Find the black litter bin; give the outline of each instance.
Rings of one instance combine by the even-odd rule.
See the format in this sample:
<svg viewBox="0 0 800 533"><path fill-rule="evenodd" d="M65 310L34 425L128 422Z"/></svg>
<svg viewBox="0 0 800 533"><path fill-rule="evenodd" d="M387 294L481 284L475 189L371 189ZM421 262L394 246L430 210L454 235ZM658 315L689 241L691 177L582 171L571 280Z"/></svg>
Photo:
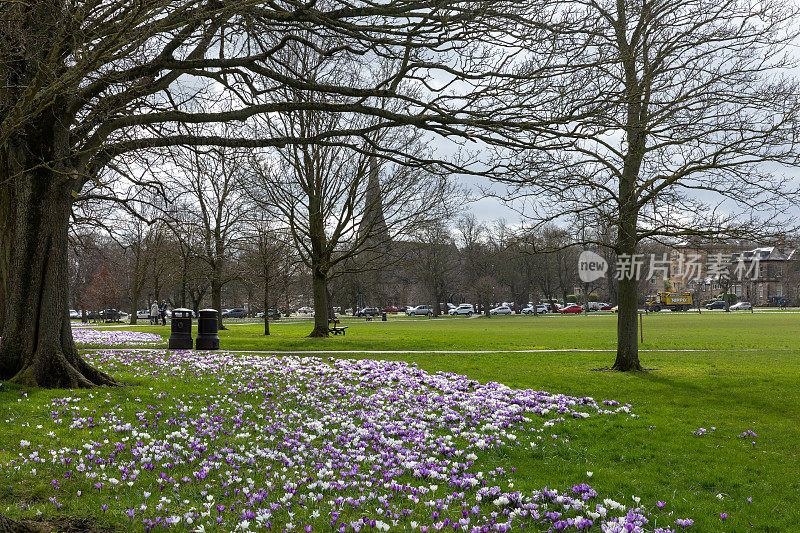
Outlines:
<svg viewBox="0 0 800 533"><path fill-rule="evenodd" d="M169 349L192 349L193 345L192 332L191 334L192 324L192 313L191 309L180 308L172 310L171 327L171 335L169 339Z"/></svg>
<svg viewBox="0 0 800 533"><path fill-rule="evenodd" d="M199 311L198 326L198 334L195 345L197 350L218 350L220 346L220 342L218 334L218 314L217 310L211 309L204 309Z"/></svg>

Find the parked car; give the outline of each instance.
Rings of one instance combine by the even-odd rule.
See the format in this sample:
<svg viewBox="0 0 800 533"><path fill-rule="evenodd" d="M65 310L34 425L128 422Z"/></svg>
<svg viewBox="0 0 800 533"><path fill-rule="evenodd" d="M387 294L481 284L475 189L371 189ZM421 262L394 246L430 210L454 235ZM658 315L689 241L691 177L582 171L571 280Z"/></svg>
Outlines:
<svg viewBox="0 0 800 533"><path fill-rule="evenodd" d="M396 313L400 310L397 307L393 306L389 306L382 308L382 311L386 313Z"/></svg>
<svg viewBox="0 0 800 533"><path fill-rule="evenodd" d="M268 318L280 318L281 314L279 310L274 310L270 309L269 311L268 309ZM261 312L257 314L258 319L259 318L264 318L264 312Z"/></svg>
<svg viewBox="0 0 800 533"><path fill-rule="evenodd" d="M457 307L453 304L448 302L449 303L440 303L439 305L439 309L442 314L449 314L450 309L454 309Z"/></svg>
<svg viewBox="0 0 800 533"><path fill-rule="evenodd" d="M725 307L725 302L722 300L717 300L710 303L705 306L707 310L720 309L724 309Z"/></svg>
<svg viewBox="0 0 800 533"><path fill-rule="evenodd" d="M309 307L305 306L300 308L299 308L297 312L300 314L309 314L313 313L313 309Z"/></svg>
<svg viewBox="0 0 800 533"><path fill-rule="evenodd" d="M123 311L118 311L118 313L117 320L122 321L129 321L131 316L127 313Z"/></svg>
<svg viewBox="0 0 800 533"><path fill-rule="evenodd" d="M509 315L513 314L513 312L511 308L507 305L501 305L501 306L491 309L490 312L491 315Z"/></svg>
<svg viewBox="0 0 800 533"><path fill-rule="evenodd" d="M121 321L121 312L115 309L106 309L96 313L90 313L89 319L102 320L107 322L112 321Z"/></svg>
<svg viewBox="0 0 800 533"><path fill-rule="evenodd" d="M544 302L539 305L543 305L547 307L548 311L549 312L554 313L563 307L560 304L552 302ZM531 305L530 301L529 303L529 307Z"/></svg>
<svg viewBox="0 0 800 533"><path fill-rule="evenodd" d="M432 316L433 312L431 307L426 305L418 305L420 306L412 307L406 310L406 315L411 316Z"/></svg>
<svg viewBox="0 0 800 533"><path fill-rule="evenodd" d="M336 306L332 308L334 313L341 313L341 308Z"/></svg>
<svg viewBox="0 0 800 533"><path fill-rule="evenodd" d="M81 317L81 313L76 310L70 309L69 312L70 319L74 320L76 319L80 319Z"/></svg>
<svg viewBox="0 0 800 533"><path fill-rule="evenodd" d="M343 312L347 315L352 315L353 313L353 308L348 308Z"/></svg>
<svg viewBox="0 0 800 533"><path fill-rule="evenodd" d="M356 316L361 317L365 317L369 316L372 317L381 315L381 310L375 307L365 307L358 311Z"/></svg>
<svg viewBox="0 0 800 533"><path fill-rule="evenodd" d="M618 306L613 306L611 309L612 312L614 313L618 313Z"/></svg>
<svg viewBox="0 0 800 533"><path fill-rule="evenodd" d="M583 311L583 307L577 304L570 304L565 307L559 310L559 313L563 314L574 313L582 313Z"/></svg>
<svg viewBox="0 0 800 533"><path fill-rule="evenodd" d="M472 304L468 304L464 303L466 304L461 304L457 307L453 308L449 310L448 314L452 316L461 315L471 316L475 312Z"/></svg>
<svg viewBox="0 0 800 533"><path fill-rule="evenodd" d="M535 306L530 304L520 311L524 314L534 314L534 312L538 314L544 314L548 313L548 306L545 304L539 304Z"/></svg>
<svg viewBox="0 0 800 533"><path fill-rule="evenodd" d="M741 310L751 310L752 306L750 302L738 302L737 304L731 305L729 309L732 311Z"/></svg>
<svg viewBox="0 0 800 533"><path fill-rule="evenodd" d="M223 318L244 318L246 315L244 308L233 308L235 309L230 309L221 314Z"/></svg>
<svg viewBox="0 0 800 533"><path fill-rule="evenodd" d="M150 315L150 313L149 309L141 309L136 311L137 320L138 319L149 319Z"/></svg>
<svg viewBox="0 0 800 533"><path fill-rule="evenodd" d="M605 303L601 303L600 306L600 310L604 311L608 311L613 309L614 308L610 305L612 304Z"/></svg>

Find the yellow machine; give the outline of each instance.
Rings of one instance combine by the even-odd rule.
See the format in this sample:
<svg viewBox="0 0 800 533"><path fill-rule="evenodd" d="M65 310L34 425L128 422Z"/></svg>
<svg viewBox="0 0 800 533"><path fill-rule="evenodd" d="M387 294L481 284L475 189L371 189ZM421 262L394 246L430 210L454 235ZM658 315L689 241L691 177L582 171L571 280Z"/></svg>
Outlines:
<svg viewBox="0 0 800 533"><path fill-rule="evenodd" d="M658 312L662 309L669 309L672 311L684 311L690 309L693 303L691 293L685 292L674 292L660 291L654 296L649 296L645 306L648 311Z"/></svg>

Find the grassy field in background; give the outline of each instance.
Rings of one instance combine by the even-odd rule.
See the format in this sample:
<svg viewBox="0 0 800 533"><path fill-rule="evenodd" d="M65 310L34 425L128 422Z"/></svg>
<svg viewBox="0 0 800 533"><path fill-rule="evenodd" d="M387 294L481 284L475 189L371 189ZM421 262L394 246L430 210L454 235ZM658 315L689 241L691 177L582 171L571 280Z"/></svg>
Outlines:
<svg viewBox="0 0 800 533"><path fill-rule="evenodd" d="M263 324L242 324L231 321L227 330L219 331L221 348L235 350L514 350L537 349L616 349L616 314L592 314L591 315L503 316L471 318L449 317L440 319L393 317L387 322L343 317L341 325L349 326L345 336L333 336L328 339L312 339L306 337L313 327L311 319L284 319L271 323L271 335L265 338ZM701 315L690 313L651 313L644 317L644 342L641 349L794 349L800 347L800 313L739 313L705 312ZM169 335L169 327L144 325L125 329L158 333L166 339ZM196 322L192 334L197 337Z"/></svg>
<svg viewBox="0 0 800 533"><path fill-rule="evenodd" d="M707 313L699 314L651 314L644 318L645 341L641 348L667 351L642 352L640 357L648 372L623 374L595 370L613 364L613 352L558 352L567 349L614 349L616 321L613 315L538 317L449 318L438 320L397 318L387 322L346 319L347 335L326 339L307 339L311 321L285 320L272 324L272 336L263 337L263 325L232 325L220 334L222 349L235 351L262 350L350 350L499 350L548 349L543 353L418 354L341 354L345 357L415 361L423 370L455 372L484 383L492 380L514 387L629 402L637 418L593 417L567 427L569 445L540 451L516 450L488 459L500 465L516 465L516 489L524 491L547 486L561 488L587 481L603 495L630 505L633 494L654 510L656 501L668 502L658 514L665 525L677 518L692 517L697 531L794 531L800 523L800 463L798 456L800 422L800 314ZM0 403L13 411L15 420L22 420L64 391L27 391L32 401L17 405L9 404L20 391L3 385ZM120 397L139 397L144 404L157 401L148 381L124 375L133 385L113 392ZM0 502L4 508L16 503L20 490L2 488ZM7 433L0 441L0 450L10 450L19 433ZM140 326L135 330L169 335L169 327ZM188 395L193 391L178 378L171 384ZM757 437L739 438L747 430L757 433ZM76 511L95 516L90 507ZM709 431L701 436L694 433L701 427ZM710 350L699 352L668 351L692 349ZM49 478L36 482L46 486Z"/></svg>

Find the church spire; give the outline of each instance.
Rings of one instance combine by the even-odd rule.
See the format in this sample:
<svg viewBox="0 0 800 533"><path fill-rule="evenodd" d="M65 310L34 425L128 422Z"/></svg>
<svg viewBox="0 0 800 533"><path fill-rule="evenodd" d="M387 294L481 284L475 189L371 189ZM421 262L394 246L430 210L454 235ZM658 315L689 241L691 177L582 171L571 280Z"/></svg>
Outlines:
<svg viewBox="0 0 800 533"><path fill-rule="evenodd" d="M388 230L384 215L380 183L378 162L376 156L371 156L369 160L368 177L367 188L365 194L365 200L364 215L360 224L360 233L369 235L367 239L373 241L388 243L389 239Z"/></svg>

